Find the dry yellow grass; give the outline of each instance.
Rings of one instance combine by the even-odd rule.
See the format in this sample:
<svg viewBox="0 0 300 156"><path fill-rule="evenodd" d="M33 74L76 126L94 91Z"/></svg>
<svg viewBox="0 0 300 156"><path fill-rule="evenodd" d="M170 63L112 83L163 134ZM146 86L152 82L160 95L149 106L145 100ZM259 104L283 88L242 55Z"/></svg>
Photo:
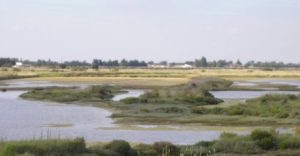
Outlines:
<svg viewBox="0 0 300 156"><path fill-rule="evenodd" d="M37 68L32 69L21 69L21 71L13 71L13 69L0 70L0 76L11 75L37 75L40 77L31 79L29 80L40 80L57 82L66 83L78 83L99 84L106 83L115 84L123 86L140 87L146 87L167 86L181 84L187 82L190 78L198 76L203 77L218 77L231 80L243 80L260 78L269 78L296 79L300 79L300 70L279 70L267 71L256 69L193 69L189 70L179 69L115 69L100 69L97 71L92 69L88 69L84 71L75 71L72 69L63 69Z"/></svg>
<svg viewBox="0 0 300 156"><path fill-rule="evenodd" d="M190 79L184 78L138 78L118 77L69 77L40 77L36 78L31 78L26 80L33 81L48 81L58 83L67 83L72 84L76 83L87 84L113 84L125 87L135 88L136 86L137 88L144 87L148 88L151 87L160 87L176 85L185 83Z"/></svg>

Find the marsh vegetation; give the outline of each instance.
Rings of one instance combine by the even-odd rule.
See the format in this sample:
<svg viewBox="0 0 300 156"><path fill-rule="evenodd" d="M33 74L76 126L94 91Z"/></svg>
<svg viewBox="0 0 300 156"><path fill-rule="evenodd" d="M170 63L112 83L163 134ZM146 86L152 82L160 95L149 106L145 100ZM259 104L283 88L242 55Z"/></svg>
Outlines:
<svg viewBox="0 0 300 156"><path fill-rule="evenodd" d="M217 99L212 95L209 92L209 90L217 89L230 86L231 82L230 81L222 80L217 80L219 79L212 80L197 78L193 78L189 83L166 88L152 90L147 92L143 95L139 97L135 98L126 98L121 101L127 104L135 104L139 103L141 104L145 103L154 104L184 104L205 105L211 105L221 103L222 101L221 99Z"/></svg>
<svg viewBox="0 0 300 156"><path fill-rule="evenodd" d="M131 144L123 140L114 140L110 142L86 145L84 139L78 138L72 140L66 139L44 139L21 141L8 141L0 143L0 155L3 156L181 156L179 155L188 156L192 155L195 156L224 155L248 155L252 154L259 155L296 155L300 154L299 147L300 149L300 138L298 135L286 134L279 134L274 131L255 130L249 135L240 136L233 133L223 133L220 138L220 139L212 141L202 141L192 145L177 145L167 142L156 142L152 144L141 144L139 143Z"/></svg>
<svg viewBox="0 0 300 156"><path fill-rule="evenodd" d="M115 119L118 123L160 124L166 123L187 124L201 123L211 125L257 125L294 125L300 123L298 106L300 102L299 96L295 95L266 95L260 98L247 100L246 102L238 102L234 101L230 102L226 102L213 96L209 91L231 90L235 90L234 86L232 81L216 78L204 78L198 77L190 79L187 83L168 87L161 87L148 90L142 95L138 97L130 97L116 101L111 100L117 94L127 92L121 87L104 85L100 86L91 86L87 88L78 88L74 87L68 88L64 87L46 88L42 88L34 89L20 96L26 99L43 100L59 102L75 103L87 103L95 106L112 108L116 110L111 117ZM269 84L269 87L279 86L276 84ZM224 103L234 103L226 105L229 107L223 107ZM293 91L297 86L292 87ZM291 89L290 86L284 89ZM260 88L262 84L256 86Z"/></svg>
<svg viewBox="0 0 300 156"><path fill-rule="evenodd" d="M64 87L46 88L40 88L34 89L26 93L21 95L21 97L26 99L43 100L58 102L77 102L81 101L85 102L90 101L88 102L103 101L107 101L111 99L114 95L121 92L120 88L115 87L107 85L103 85L105 86L91 86L85 89L80 88L76 87L72 87L68 88Z"/></svg>
<svg viewBox="0 0 300 156"><path fill-rule="evenodd" d="M284 95L275 94L271 95L267 95L254 99L247 100L246 102L242 102L239 104L232 106L223 108L217 107L211 109L207 109L202 107L193 109L193 112L199 114L208 114L231 115L250 116L267 117L280 118L299 119L300 117L300 96L298 95Z"/></svg>

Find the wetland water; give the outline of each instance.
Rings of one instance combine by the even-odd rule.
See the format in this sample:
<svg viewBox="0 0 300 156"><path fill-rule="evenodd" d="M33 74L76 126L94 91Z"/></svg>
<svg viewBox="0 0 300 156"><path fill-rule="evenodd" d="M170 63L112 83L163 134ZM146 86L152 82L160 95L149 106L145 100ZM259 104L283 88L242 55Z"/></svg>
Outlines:
<svg viewBox="0 0 300 156"><path fill-rule="evenodd" d="M291 94L298 95L300 92L296 91L211 91L210 93L214 95L217 98L225 100L233 100L246 99L250 99L255 98L268 94Z"/></svg>
<svg viewBox="0 0 300 156"><path fill-rule="evenodd" d="M227 100L249 99L255 98L268 94L293 94L297 95L300 94L300 92L298 91L278 91L278 88L264 88L264 91L213 91L209 92L211 93L216 97L220 99ZM295 86L299 88L300 88L300 80L289 80L271 79L264 79L260 80L242 81L237 81L233 83L233 86L238 86L249 87L258 86L262 84L266 84L283 85L288 85Z"/></svg>
<svg viewBox="0 0 300 156"><path fill-rule="evenodd" d="M207 129L199 130L159 130L151 129L157 126L142 127L138 130L122 129L117 127L109 117L111 113L110 112L100 108L86 106L68 105L45 102L30 101L19 99L18 96L25 92L19 91L9 91L7 92L0 92L0 138L3 140L15 140L39 138L41 137L45 138L48 136L55 138L68 138L83 137L88 141L110 141L114 139L122 139L133 142L137 142L152 143L156 141L169 141L174 143L183 144L195 143L201 140L215 140L223 130L217 130L217 127L208 127ZM243 131L235 131L242 134L249 132L245 130Z"/></svg>
<svg viewBox="0 0 300 156"><path fill-rule="evenodd" d="M197 128L193 127L171 126L165 125L161 126L157 125L135 125L129 129L128 126L114 124L112 119L109 118L111 112L97 107L60 104L49 102L44 102L23 100L18 97L25 91L9 91L5 92L0 92L0 140L16 140L51 137L56 138L68 138L83 137L88 141L110 141L116 139L123 139L132 142L152 143L158 141L169 141L178 144L190 144L205 140L207 141L217 139L223 131L228 131L240 134L247 134L254 128L242 127L231 127L203 126L197 125ZM113 99L117 101L123 98L141 95L144 91L142 90L128 90L128 92L123 95L118 95ZM16 88L19 86L24 87L24 83L14 83ZM278 129L283 132L285 131L289 131L289 129ZM29 88L32 84L25 83ZM46 83L42 86L49 84Z"/></svg>
<svg viewBox="0 0 300 156"><path fill-rule="evenodd" d="M128 89L124 90L124 91L128 92L124 94L119 94L113 97L112 100L115 101L119 101L125 98L132 97L138 97L144 94L145 92L145 90L139 89Z"/></svg>

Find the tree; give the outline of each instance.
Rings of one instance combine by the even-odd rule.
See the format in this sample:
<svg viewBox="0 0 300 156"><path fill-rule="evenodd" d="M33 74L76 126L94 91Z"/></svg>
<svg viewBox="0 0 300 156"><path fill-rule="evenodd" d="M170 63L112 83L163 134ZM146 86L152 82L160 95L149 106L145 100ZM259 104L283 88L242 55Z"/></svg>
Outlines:
<svg viewBox="0 0 300 156"><path fill-rule="evenodd" d="M11 58L0 58L0 67L11 67L16 64L16 63L18 60L19 59Z"/></svg>
<svg viewBox="0 0 300 156"><path fill-rule="evenodd" d="M63 63L58 66L62 69L64 69L68 66L67 65Z"/></svg>
<svg viewBox="0 0 300 156"><path fill-rule="evenodd" d="M94 59L92 63L92 68L94 69L98 69L99 67L99 60L95 59Z"/></svg>
<svg viewBox="0 0 300 156"><path fill-rule="evenodd" d="M195 66L198 67L207 67L208 66L207 59L204 57L203 56L200 60L196 59L194 63Z"/></svg>
<svg viewBox="0 0 300 156"><path fill-rule="evenodd" d="M122 59L120 63L121 66L128 66L128 61L126 59Z"/></svg>
<svg viewBox="0 0 300 156"><path fill-rule="evenodd" d="M218 60L216 63L216 67L225 67L227 65L227 61L225 60Z"/></svg>
<svg viewBox="0 0 300 156"><path fill-rule="evenodd" d="M200 62L202 67L207 67L208 63L207 64L207 59L204 57L202 57Z"/></svg>
<svg viewBox="0 0 300 156"><path fill-rule="evenodd" d="M162 61L158 64L162 65L166 65L165 66L169 63L166 61Z"/></svg>
<svg viewBox="0 0 300 156"><path fill-rule="evenodd" d="M194 65L194 66L199 67L201 67L201 63L200 60L196 59L195 58Z"/></svg>
<svg viewBox="0 0 300 156"><path fill-rule="evenodd" d="M236 63L235 64L239 66L242 66L242 64L239 59L238 59Z"/></svg>

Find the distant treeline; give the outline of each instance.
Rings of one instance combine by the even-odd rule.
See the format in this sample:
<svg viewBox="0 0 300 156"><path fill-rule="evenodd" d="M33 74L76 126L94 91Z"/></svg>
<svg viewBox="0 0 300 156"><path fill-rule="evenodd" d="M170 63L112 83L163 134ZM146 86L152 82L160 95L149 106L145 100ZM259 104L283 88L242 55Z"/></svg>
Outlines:
<svg viewBox="0 0 300 156"><path fill-rule="evenodd" d="M148 62L136 60L130 60L122 59L121 61L117 60L110 60L94 59L91 63L86 61L78 61L78 60L59 62L50 60L40 60L34 61L26 60L22 60L15 58L0 58L0 67L10 67L14 66L17 62L21 62L25 65L40 67L58 67L62 68L71 67L90 67L94 68L105 67L146 67L149 65L159 65L169 67L171 67L182 64L188 64L194 67L199 67L222 68L300 68L300 63L287 63L272 61L271 62L249 61L244 64L240 60L235 61L219 60L209 61L204 57L191 61L187 61L183 63L173 62L168 63L167 61L162 61L158 63L154 63L152 60Z"/></svg>
<svg viewBox="0 0 300 156"><path fill-rule="evenodd" d="M15 65L15 63L19 60L15 58L0 58L0 67L10 67L14 65Z"/></svg>
<svg viewBox="0 0 300 156"><path fill-rule="evenodd" d="M112 60L106 61L99 59L94 59L92 63L92 67L94 68L98 68L99 66L114 67L118 66L129 67L146 67L147 65L148 64L144 61L134 60L129 60L123 59L120 61L116 60Z"/></svg>

